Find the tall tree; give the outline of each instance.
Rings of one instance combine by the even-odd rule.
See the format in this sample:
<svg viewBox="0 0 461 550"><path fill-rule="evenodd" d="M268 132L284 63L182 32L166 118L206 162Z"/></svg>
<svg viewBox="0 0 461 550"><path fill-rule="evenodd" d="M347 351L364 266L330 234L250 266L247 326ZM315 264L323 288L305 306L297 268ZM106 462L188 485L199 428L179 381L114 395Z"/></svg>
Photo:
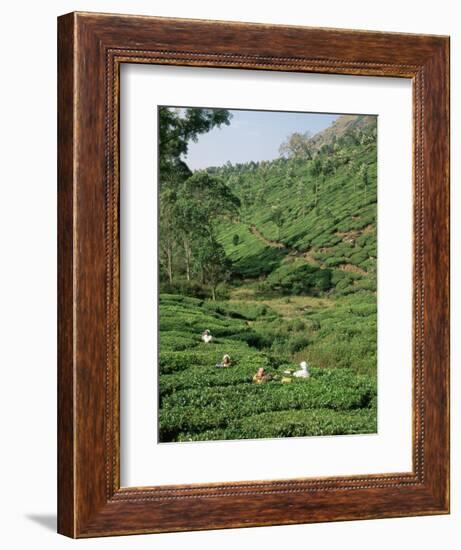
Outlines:
<svg viewBox="0 0 461 550"><path fill-rule="evenodd" d="M186 276L190 281L191 275L192 247L190 237L185 237L188 233L185 228L184 214L178 208L178 189L192 174L182 157L187 154L188 146L191 141L197 141L198 136L224 124L229 124L231 117L231 113L223 109L184 108L159 107L159 169L160 191L160 264L168 276L168 280L172 284L174 276L175 256L181 246L184 250L184 255L186 266Z"/></svg>
<svg viewBox="0 0 461 550"><path fill-rule="evenodd" d="M280 240L281 234L281 229L285 222L285 218L284 214L283 209L280 205L276 205L272 207L272 208L270 216L271 221L277 226L278 230L278 240Z"/></svg>
<svg viewBox="0 0 461 550"><path fill-rule="evenodd" d="M368 173L368 169L365 163L362 163L359 170L359 177L364 189L364 204L366 204L367 198L367 191L369 180Z"/></svg>
<svg viewBox="0 0 461 550"><path fill-rule="evenodd" d="M231 263L225 253L223 246L213 238L203 240L198 252L198 258L203 270L205 283L209 285L211 292L212 299L216 301L216 292L220 283L226 280L230 276Z"/></svg>
<svg viewBox="0 0 461 550"><path fill-rule="evenodd" d="M319 176L322 172L322 164L321 159L317 156L313 161L311 164L310 169L311 175L315 178Z"/></svg>
<svg viewBox="0 0 461 550"><path fill-rule="evenodd" d="M200 134L208 133L212 128L230 124L231 113L224 109L178 108L160 106L159 111L159 163L161 184L175 182L178 178L183 180L190 175L189 169L181 158L188 153L188 146L191 141L196 142Z"/></svg>
<svg viewBox="0 0 461 550"><path fill-rule="evenodd" d="M237 218L240 200L224 182L221 178L211 175L204 171L199 171L189 178L179 187L176 197L175 207L173 212L175 227L180 238L183 251L186 276L189 281L192 277L192 269L195 264L200 273L204 276L206 267L205 262L211 257L216 264L217 259L221 253L215 256L217 245L216 242L210 250L210 242L215 242L215 226L225 219L233 219ZM203 253L202 248L206 248L211 255L210 257ZM218 278L219 270L215 269L213 278Z"/></svg>
<svg viewBox="0 0 461 550"><path fill-rule="evenodd" d="M309 131L302 134L298 132L295 132L288 137L286 141L281 144L279 150L280 154L297 159L311 159L313 155L313 151L311 143L311 135Z"/></svg>
<svg viewBox="0 0 461 550"><path fill-rule="evenodd" d="M174 190L167 188L160 193L159 207L159 217L161 238L159 239L160 265L166 273L170 284L173 284L174 274L174 257L177 246L178 238L178 230L175 221L176 199L176 194Z"/></svg>

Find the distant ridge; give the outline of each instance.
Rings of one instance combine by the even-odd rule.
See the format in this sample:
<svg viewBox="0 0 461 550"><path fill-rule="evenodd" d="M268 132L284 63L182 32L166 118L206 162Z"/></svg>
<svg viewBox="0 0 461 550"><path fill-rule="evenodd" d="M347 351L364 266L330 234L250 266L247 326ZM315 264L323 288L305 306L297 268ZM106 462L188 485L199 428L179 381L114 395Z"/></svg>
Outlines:
<svg viewBox="0 0 461 550"><path fill-rule="evenodd" d="M374 115L341 115L331 126L316 134L311 138L310 142L315 150L319 150L323 145L332 143L331 142L335 139L339 138L349 131L365 127L371 125L375 125L377 117Z"/></svg>

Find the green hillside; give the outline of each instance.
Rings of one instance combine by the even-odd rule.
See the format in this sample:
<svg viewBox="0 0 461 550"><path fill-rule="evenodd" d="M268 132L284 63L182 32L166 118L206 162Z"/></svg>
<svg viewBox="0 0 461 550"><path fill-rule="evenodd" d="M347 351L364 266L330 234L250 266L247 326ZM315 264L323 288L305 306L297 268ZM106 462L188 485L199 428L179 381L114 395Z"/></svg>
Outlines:
<svg viewBox="0 0 461 550"><path fill-rule="evenodd" d="M360 144L351 137L343 137L326 146L312 160L280 158L275 162L226 167L213 171L223 177L241 200L240 222L223 224L218 235L233 263L233 273L245 278L259 276L263 263L263 270L271 272L283 264L291 264L294 270L304 263L329 270L334 290L353 292L361 288L376 290L376 147L373 125L369 124ZM280 226L274 221L279 210L281 214ZM238 235L238 245L234 244L234 235Z"/></svg>
<svg viewBox="0 0 461 550"><path fill-rule="evenodd" d="M309 140L302 155L295 154L269 161L207 168L206 174L196 173L183 184L201 198L193 211L187 209L187 218L199 226L198 207L214 208L217 213L206 232L174 241L160 266L160 441L177 441L365 433L376 432L376 274L377 154L375 117L340 117L331 127ZM288 384L280 383L288 369L292 372L303 359L311 365L311 377L306 380L290 379ZM251 383L257 368L264 367L272 380L259 386ZM232 357L231 369L214 369L225 353ZM222 196L218 207L207 193L211 184ZM201 264L202 244L211 238L212 249ZM214 337L210 344L203 344L199 335L208 328ZM174 208L183 200L179 193L174 195ZM161 223L160 240L170 226Z"/></svg>

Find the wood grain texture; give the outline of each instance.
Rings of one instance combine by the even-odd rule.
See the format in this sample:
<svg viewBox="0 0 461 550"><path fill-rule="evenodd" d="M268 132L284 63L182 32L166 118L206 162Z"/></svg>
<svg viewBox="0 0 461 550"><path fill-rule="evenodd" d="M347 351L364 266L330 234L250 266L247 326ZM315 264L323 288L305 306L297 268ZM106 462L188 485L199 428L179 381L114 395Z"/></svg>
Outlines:
<svg viewBox="0 0 461 550"><path fill-rule="evenodd" d="M445 37L128 16L76 13L59 18L59 160L58 167L59 213L59 421L59 482L58 531L76 537L328 521L445 513L449 510L449 277L449 40ZM124 62L267 70L405 77L414 80L414 208L413 471L381 475L138 488L120 488L119 475L119 146L119 67Z"/></svg>

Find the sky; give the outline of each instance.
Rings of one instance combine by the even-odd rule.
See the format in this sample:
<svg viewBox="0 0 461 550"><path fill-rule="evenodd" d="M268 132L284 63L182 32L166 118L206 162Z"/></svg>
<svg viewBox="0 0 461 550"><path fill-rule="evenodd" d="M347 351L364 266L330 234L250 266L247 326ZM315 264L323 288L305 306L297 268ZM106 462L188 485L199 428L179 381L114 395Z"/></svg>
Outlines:
<svg viewBox="0 0 461 550"><path fill-rule="evenodd" d="M224 125L198 137L197 143L189 142L187 157L183 158L191 170L201 169L211 166L220 166L229 161L233 164L254 161L271 160L280 156L279 148L289 135L295 132L303 133L308 131L313 135L329 126L340 116L336 114L283 112L271 111L229 110L233 115L229 126Z"/></svg>

